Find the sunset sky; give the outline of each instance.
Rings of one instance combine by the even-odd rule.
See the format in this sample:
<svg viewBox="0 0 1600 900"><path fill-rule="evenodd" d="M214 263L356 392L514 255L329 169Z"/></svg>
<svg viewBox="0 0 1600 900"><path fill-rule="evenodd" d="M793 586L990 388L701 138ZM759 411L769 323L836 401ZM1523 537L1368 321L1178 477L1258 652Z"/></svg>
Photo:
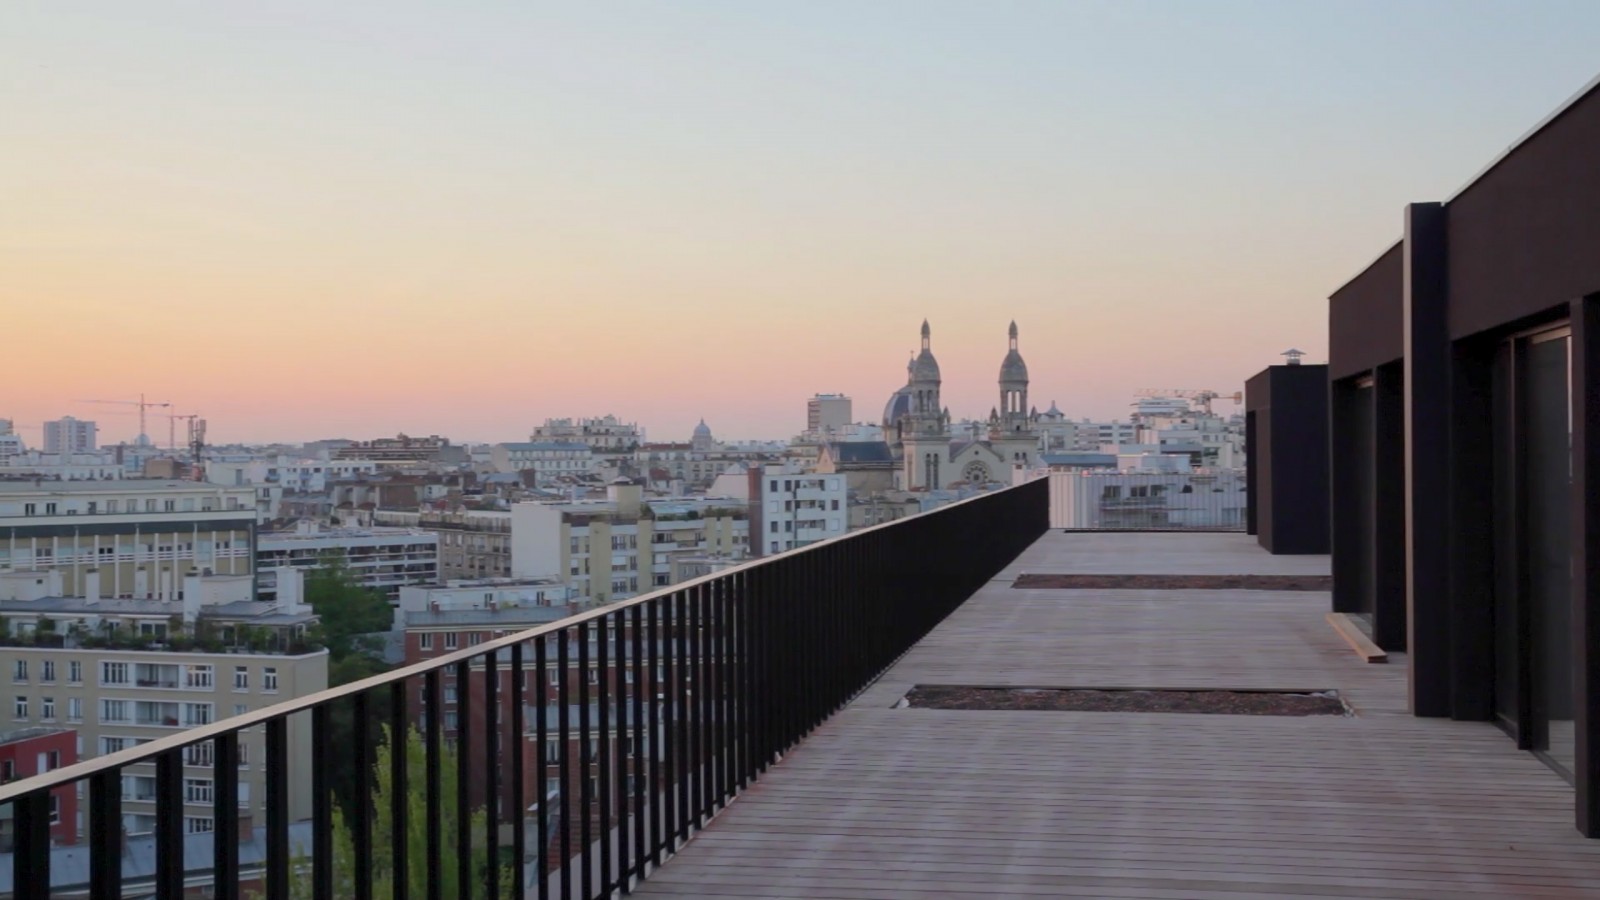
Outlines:
<svg viewBox="0 0 1600 900"><path fill-rule="evenodd" d="M1120 417L1140 387L1205 388L1230 393L1289 346L1326 358L1326 296L1398 237L1403 203L1444 199L1600 70L1600 2L1497 2L828 2L92 3L16 0L0 8L0 412L37 444L40 422L66 414L100 420L103 441L133 436L136 418L79 400L147 395L208 417L214 442L441 433L459 440L520 440L544 417L617 413L660 439L684 439L702 415L723 438L786 437L804 427L804 399L817 392L850 393L859 419L877 419L928 317L954 416L987 415L1013 317L1032 376L1031 401L1079 416Z"/></svg>

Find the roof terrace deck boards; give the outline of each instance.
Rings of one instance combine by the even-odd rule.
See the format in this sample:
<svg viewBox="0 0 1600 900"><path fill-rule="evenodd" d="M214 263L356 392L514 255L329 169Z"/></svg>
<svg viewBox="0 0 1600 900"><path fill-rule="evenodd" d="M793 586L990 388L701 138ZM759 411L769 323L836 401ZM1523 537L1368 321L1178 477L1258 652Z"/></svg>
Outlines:
<svg viewBox="0 0 1600 900"><path fill-rule="evenodd" d="M1600 847L1572 829L1572 788L1488 724L1412 718L1405 710L1405 657L1395 655L1388 667L1362 665L1323 619L1329 599L1321 592L1020 590L1009 583L1020 572L1319 575L1326 573L1326 557L1271 557L1244 534L1060 534L1050 533L934 631L848 709L823 725L637 891L644 895L742 897L1064 896L1149 898L1258 897L1600 897ZM892 708L912 684L952 684L1336 689L1359 713L1352 719L1069 712L954 711Z"/></svg>

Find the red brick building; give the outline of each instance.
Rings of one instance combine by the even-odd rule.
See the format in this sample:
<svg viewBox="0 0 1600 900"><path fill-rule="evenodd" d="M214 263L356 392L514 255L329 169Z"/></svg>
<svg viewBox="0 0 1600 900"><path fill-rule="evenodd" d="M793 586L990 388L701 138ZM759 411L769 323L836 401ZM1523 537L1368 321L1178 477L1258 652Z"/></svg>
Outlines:
<svg viewBox="0 0 1600 900"><path fill-rule="evenodd" d="M37 727L0 734L0 783L7 783L71 765L78 761L77 733L74 729ZM78 837L78 801L76 792L70 785L51 792L51 840L54 845L76 845ZM14 822L9 807L0 810L0 852L10 852L14 838Z"/></svg>

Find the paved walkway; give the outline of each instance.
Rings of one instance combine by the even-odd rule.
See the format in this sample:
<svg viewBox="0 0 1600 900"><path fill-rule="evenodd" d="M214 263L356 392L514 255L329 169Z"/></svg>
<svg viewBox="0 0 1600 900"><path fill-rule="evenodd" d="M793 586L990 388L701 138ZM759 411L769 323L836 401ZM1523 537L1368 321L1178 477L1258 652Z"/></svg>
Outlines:
<svg viewBox="0 0 1600 900"><path fill-rule="evenodd" d="M824 725L638 890L641 895L814 898L982 897L1216 898L1305 897L1427 898L1600 897L1600 842L1585 841L1573 830L1571 787L1489 725L1414 719L1405 713L1405 656L1381 666L1360 663L1323 620L1329 597L1321 592L1016 590L1009 585L1018 573L1326 574L1327 557L1271 557L1244 535L1050 533L945 622L852 706ZM1280 718L1208 715L894 709L897 699L916 684L1338 689L1359 713L1353 718Z"/></svg>

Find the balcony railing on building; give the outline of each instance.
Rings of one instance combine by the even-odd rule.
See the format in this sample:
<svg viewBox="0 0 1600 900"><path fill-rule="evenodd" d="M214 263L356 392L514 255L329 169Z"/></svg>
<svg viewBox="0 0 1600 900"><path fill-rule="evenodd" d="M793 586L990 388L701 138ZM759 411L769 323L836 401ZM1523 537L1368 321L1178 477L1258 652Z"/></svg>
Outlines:
<svg viewBox="0 0 1600 900"><path fill-rule="evenodd" d="M27 900L56 894L181 896L197 889L217 898L390 897L397 885L418 897L443 884L457 897L610 897L648 874L788 749L848 701L1047 529L1049 484L1043 479L743 565L443 656L439 659L186 731L0 788L0 804L12 809L16 842L9 866L0 866L0 891ZM81 848L51 847L53 797L81 789L87 802ZM265 734L265 797L240 793L243 733ZM311 819L290 821L291 794L310 784ZM210 794L197 795L189 763L206 762ZM166 718L171 704L142 710Z"/></svg>
<svg viewBox="0 0 1600 900"><path fill-rule="evenodd" d="M1102 469L1050 471L1050 525L1054 528L1093 531L1245 531L1247 498L1244 470L1127 471Z"/></svg>

